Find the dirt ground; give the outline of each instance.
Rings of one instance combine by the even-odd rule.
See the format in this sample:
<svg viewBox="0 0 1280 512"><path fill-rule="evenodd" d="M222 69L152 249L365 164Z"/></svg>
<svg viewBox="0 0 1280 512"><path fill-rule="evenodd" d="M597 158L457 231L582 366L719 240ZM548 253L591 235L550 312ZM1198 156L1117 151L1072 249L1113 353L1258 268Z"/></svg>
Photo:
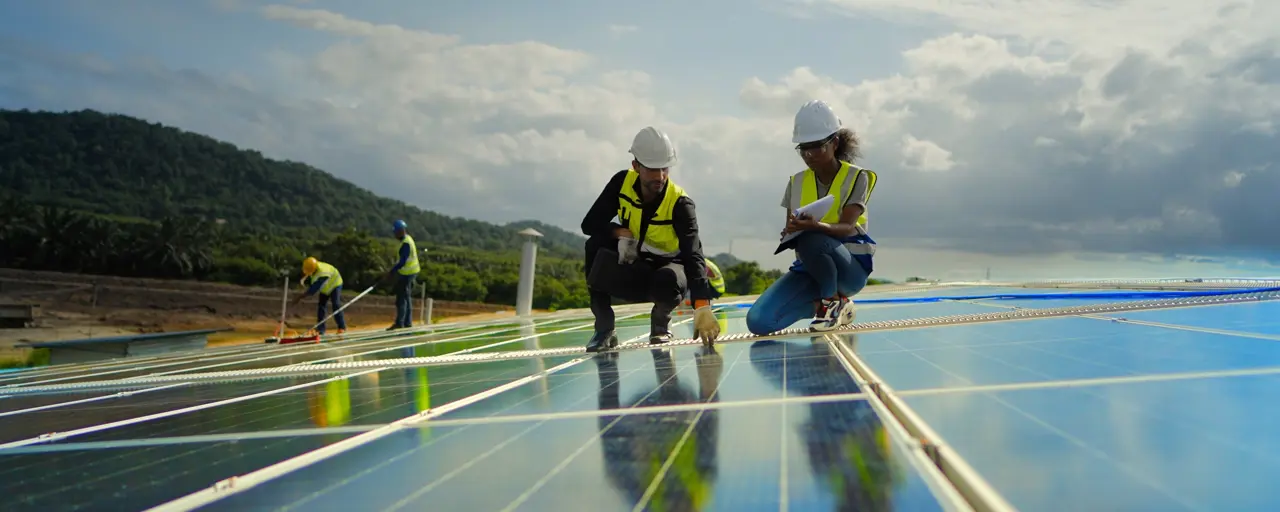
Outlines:
<svg viewBox="0 0 1280 512"><path fill-rule="evenodd" d="M221 284L0 269L0 304L39 304L40 314L36 326L24 328L0 328L0 365L19 364L27 359L32 350L13 346L25 342L64 340L130 334L230 327L232 331L212 334L209 339L211 346L258 343L275 334L280 322L283 288L258 288ZM344 311L349 330L358 330L389 326L394 316L394 297L367 295ZM441 301L433 301L432 321L483 320L514 316L513 306ZM316 323L316 300L312 298L288 310L286 318L286 335L301 334ZM423 301L415 296L414 322L421 322ZM901 287L875 286L866 291L892 291ZM344 301L351 301L359 292L344 291ZM301 292L296 282L291 284L290 298ZM329 320L329 329L337 328L334 320Z"/></svg>
<svg viewBox="0 0 1280 512"><path fill-rule="evenodd" d="M36 326L24 328L0 328L0 362L26 358L31 349L13 347L17 343L210 328L231 328L235 330L210 335L210 345L259 343L274 333L280 324L283 286L272 289L205 283L0 269L0 304L39 304L40 312ZM343 311L350 330L391 325L394 315L394 297L369 294ZM432 322L451 321L461 318L478 319L515 315L513 306L453 302L432 300ZM316 323L316 298L311 298L288 310L285 331L302 333ZM414 317L416 322L422 318L423 300L415 296ZM302 291L295 281L290 288L290 300ZM344 302L353 299L360 291L343 291ZM329 329L335 329L335 321L329 320Z"/></svg>

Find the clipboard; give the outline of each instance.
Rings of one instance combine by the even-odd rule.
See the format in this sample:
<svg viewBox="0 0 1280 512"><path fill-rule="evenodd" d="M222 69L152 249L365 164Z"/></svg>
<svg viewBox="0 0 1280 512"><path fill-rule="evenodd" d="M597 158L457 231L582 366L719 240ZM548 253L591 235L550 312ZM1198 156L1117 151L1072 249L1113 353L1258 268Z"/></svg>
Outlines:
<svg viewBox="0 0 1280 512"><path fill-rule="evenodd" d="M795 216L807 215L818 218L823 217L835 200L834 196L828 194L822 198L798 209L794 212ZM804 232L794 232L783 237L780 242L774 253L776 255L788 249L793 249L795 244L794 240Z"/></svg>

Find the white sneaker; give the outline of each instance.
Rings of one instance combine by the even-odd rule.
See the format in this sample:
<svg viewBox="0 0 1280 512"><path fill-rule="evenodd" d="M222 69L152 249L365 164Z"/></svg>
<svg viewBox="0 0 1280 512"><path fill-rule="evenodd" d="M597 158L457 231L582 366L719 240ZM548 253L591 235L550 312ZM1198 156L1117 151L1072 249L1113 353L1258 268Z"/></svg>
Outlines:
<svg viewBox="0 0 1280 512"><path fill-rule="evenodd" d="M819 303L814 319L810 324L810 328L815 331L830 331L845 325L851 321L852 314L852 304L846 299L822 299Z"/></svg>
<svg viewBox="0 0 1280 512"><path fill-rule="evenodd" d="M841 313L839 325L844 326L852 325L856 318L856 307L852 299L847 297L842 297L842 301L843 305L841 309Z"/></svg>

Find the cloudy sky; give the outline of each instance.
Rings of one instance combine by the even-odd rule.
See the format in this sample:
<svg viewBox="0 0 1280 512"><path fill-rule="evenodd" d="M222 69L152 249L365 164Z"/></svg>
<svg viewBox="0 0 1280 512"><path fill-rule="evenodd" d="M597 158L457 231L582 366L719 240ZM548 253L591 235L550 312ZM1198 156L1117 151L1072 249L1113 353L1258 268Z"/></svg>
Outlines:
<svg viewBox="0 0 1280 512"><path fill-rule="evenodd" d="M783 213L778 204L788 176L803 166L789 141L793 114L807 99L824 99L864 138L864 165L881 176L870 206L870 228L880 245L878 275L978 278L990 267L992 278L1280 274L1258 260L1280 261L1280 136L1280 2L1214 0L720 0L646 2L401 0L44 0L3 3L0 15L0 107L113 110L204 133L278 157L306 161L374 191L441 212L497 222L534 218L575 230L588 205L612 173L629 165L629 141L640 128L653 124L673 134L682 160L672 175L696 199L707 248L783 267L787 255L772 256Z"/></svg>

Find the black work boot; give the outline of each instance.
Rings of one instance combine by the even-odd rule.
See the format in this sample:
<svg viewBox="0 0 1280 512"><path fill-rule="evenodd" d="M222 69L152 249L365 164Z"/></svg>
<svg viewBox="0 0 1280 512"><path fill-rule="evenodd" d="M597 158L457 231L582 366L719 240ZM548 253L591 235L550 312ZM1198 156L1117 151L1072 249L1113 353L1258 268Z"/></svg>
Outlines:
<svg viewBox="0 0 1280 512"><path fill-rule="evenodd" d="M666 343L672 341L673 337L670 332L671 312L675 307L664 304L655 304L651 312L651 323L649 343L652 345Z"/></svg>
<svg viewBox="0 0 1280 512"><path fill-rule="evenodd" d="M618 340L614 331L609 331L605 332L596 332L585 347L586 352L598 352L602 350L610 350L618 347Z"/></svg>

